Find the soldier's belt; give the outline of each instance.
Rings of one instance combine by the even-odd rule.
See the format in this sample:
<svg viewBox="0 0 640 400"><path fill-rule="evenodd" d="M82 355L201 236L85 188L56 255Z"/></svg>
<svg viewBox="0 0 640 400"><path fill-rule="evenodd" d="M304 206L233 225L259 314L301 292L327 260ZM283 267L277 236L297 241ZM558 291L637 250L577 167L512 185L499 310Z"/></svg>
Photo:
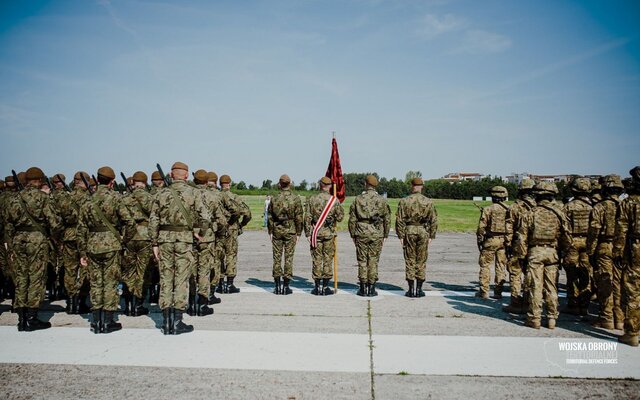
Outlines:
<svg viewBox="0 0 640 400"><path fill-rule="evenodd" d="M542 247L551 248L555 249L557 247L557 243L531 243L529 246L529 248L538 247Z"/></svg>
<svg viewBox="0 0 640 400"><path fill-rule="evenodd" d="M89 229L89 232L94 233L105 232L109 232L110 230L108 227L104 226L96 226Z"/></svg>
<svg viewBox="0 0 640 400"><path fill-rule="evenodd" d="M189 228L190 227L179 225L160 225L159 230L163 231L176 232L189 232L193 230Z"/></svg>
<svg viewBox="0 0 640 400"><path fill-rule="evenodd" d="M502 237L506 236L506 233L489 233L484 236L488 238L498 237Z"/></svg>
<svg viewBox="0 0 640 400"><path fill-rule="evenodd" d="M32 226L19 226L14 229L18 232L39 232L41 231L37 228Z"/></svg>

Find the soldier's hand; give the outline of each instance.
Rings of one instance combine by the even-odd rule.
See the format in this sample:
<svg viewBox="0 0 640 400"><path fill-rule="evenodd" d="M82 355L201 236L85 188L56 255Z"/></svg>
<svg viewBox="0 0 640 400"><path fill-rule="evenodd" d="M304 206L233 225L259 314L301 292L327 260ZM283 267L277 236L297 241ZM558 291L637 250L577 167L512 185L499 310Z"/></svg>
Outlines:
<svg viewBox="0 0 640 400"><path fill-rule="evenodd" d="M400 243L403 248L404 246L404 240L400 238L399 241L400 239Z"/></svg>
<svg viewBox="0 0 640 400"><path fill-rule="evenodd" d="M198 234L195 234L194 232L194 237L196 238L198 242L201 242L204 238Z"/></svg>
<svg viewBox="0 0 640 400"><path fill-rule="evenodd" d="M269 234L269 238L272 243L273 240L273 235L271 234Z"/></svg>
<svg viewBox="0 0 640 400"><path fill-rule="evenodd" d="M80 265L83 267L87 267L88 265L88 259L85 255L85 257L81 257L80 260Z"/></svg>
<svg viewBox="0 0 640 400"><path fill-rule="evenodd" d="M155 260L158 262L160 261L160 251L158 246L153 246L152 249Z"/></svg>

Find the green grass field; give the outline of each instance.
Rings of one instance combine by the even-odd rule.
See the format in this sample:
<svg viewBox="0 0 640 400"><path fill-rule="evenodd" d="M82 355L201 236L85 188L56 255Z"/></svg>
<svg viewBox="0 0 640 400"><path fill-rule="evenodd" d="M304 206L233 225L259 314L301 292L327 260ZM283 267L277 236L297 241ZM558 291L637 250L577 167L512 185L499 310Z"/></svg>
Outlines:
<svg viewBox="0 0 640 400"><path fill-rule="evenodd" d="M438 232L475 232L480 214L479 210L471 200L445 200L435 199L434 201L438 215L439 227ZM252 217L247 229L254 230L262 229L264 204L265 196L241 196L251 209ZM353 201L354 197L348 197L343 204L345 212L345 218L339 225L339 230L346 230L348 217L349 208ZM395 214L397 210L399 199L390 199L388 200L392 213L392 230L395 226ZM491 203L487 202L479 202L479 206L485 206Z"/></svg>

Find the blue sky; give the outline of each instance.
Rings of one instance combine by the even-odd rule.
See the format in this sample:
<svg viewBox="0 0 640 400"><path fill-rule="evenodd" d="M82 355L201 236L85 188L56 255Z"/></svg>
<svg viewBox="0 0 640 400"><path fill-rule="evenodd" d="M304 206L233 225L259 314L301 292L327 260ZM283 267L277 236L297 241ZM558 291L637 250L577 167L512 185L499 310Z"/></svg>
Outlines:
<svg viewBox="0 0 640 400"><path fill-rule="evenodd" d="M543 174L623 174L640 160L640 1L386 1L382 0L290 1L17 1L8 0L0 4L0 175L38 165L51 175L55 172L94 171L104 164L129 174L139 169L151 172L158 161L167 168L177 160L254 184L288 173L294 181L314 181L324 173L330 154L331 131L336 131L344 172L375 171L384 176L403 178L407 170L420 170L426 178L437 178L449 172L466 171L500 175L526 171Z"/></svg>

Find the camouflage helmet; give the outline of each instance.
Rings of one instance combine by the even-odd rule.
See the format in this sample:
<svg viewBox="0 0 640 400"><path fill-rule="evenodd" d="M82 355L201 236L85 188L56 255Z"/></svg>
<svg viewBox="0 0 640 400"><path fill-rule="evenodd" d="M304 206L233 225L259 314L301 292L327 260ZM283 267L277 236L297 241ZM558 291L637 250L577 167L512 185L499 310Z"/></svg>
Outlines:
<svg viewBox="0 0 640 400"><path fill-rule="evenodd" d="M610 175L605 176L603 186L606 188L613 188L624 189L621 179L619 175L612 174Z"/></svg>
<svg viewBox="0 0 640 400"><path fill-rule="evenodd" d="M506 188L502 186L495 186L491 188L490 193L492 197L501 198L507 198L508 196L508 192Z"/></svg>
<svg viewBox="0 0 640 400"><path fill-rule="evenodd" d="M596 179L591 179L591 191L592 193L600 191L602 187L598 178L594 178Z"/></svg>
<svg viewBox="0 0 640 400"><path fill-rule="evenodd" d="M547 194L554 195L558 194L558 189L555 183L553 182L548 182L544 181L542 182L538 182L534 187L533 191L537 194L543 195Z"/></svg>
<svg viewBox="0 0 640 400"><path fill-rule="evenodd" d="M589 193L591 189L591 182L588 178L578 177L573 180L571 184L571 188L572 192L577 193Z"/></svg>
<svg viewBox="0 0 640 400"><path fill-rule="evenodd" d="M522 180L519 185L518 189L521 191L529 191L533 189L535 185L535 182L531 179L522 179Z"/></svg>
<svg viewBox="0 0 640 400"><path fill-rule="evenodd" d="M630 174L633 181L640 183L640 166L636 166L630 170L629 173Z"/></svg>

